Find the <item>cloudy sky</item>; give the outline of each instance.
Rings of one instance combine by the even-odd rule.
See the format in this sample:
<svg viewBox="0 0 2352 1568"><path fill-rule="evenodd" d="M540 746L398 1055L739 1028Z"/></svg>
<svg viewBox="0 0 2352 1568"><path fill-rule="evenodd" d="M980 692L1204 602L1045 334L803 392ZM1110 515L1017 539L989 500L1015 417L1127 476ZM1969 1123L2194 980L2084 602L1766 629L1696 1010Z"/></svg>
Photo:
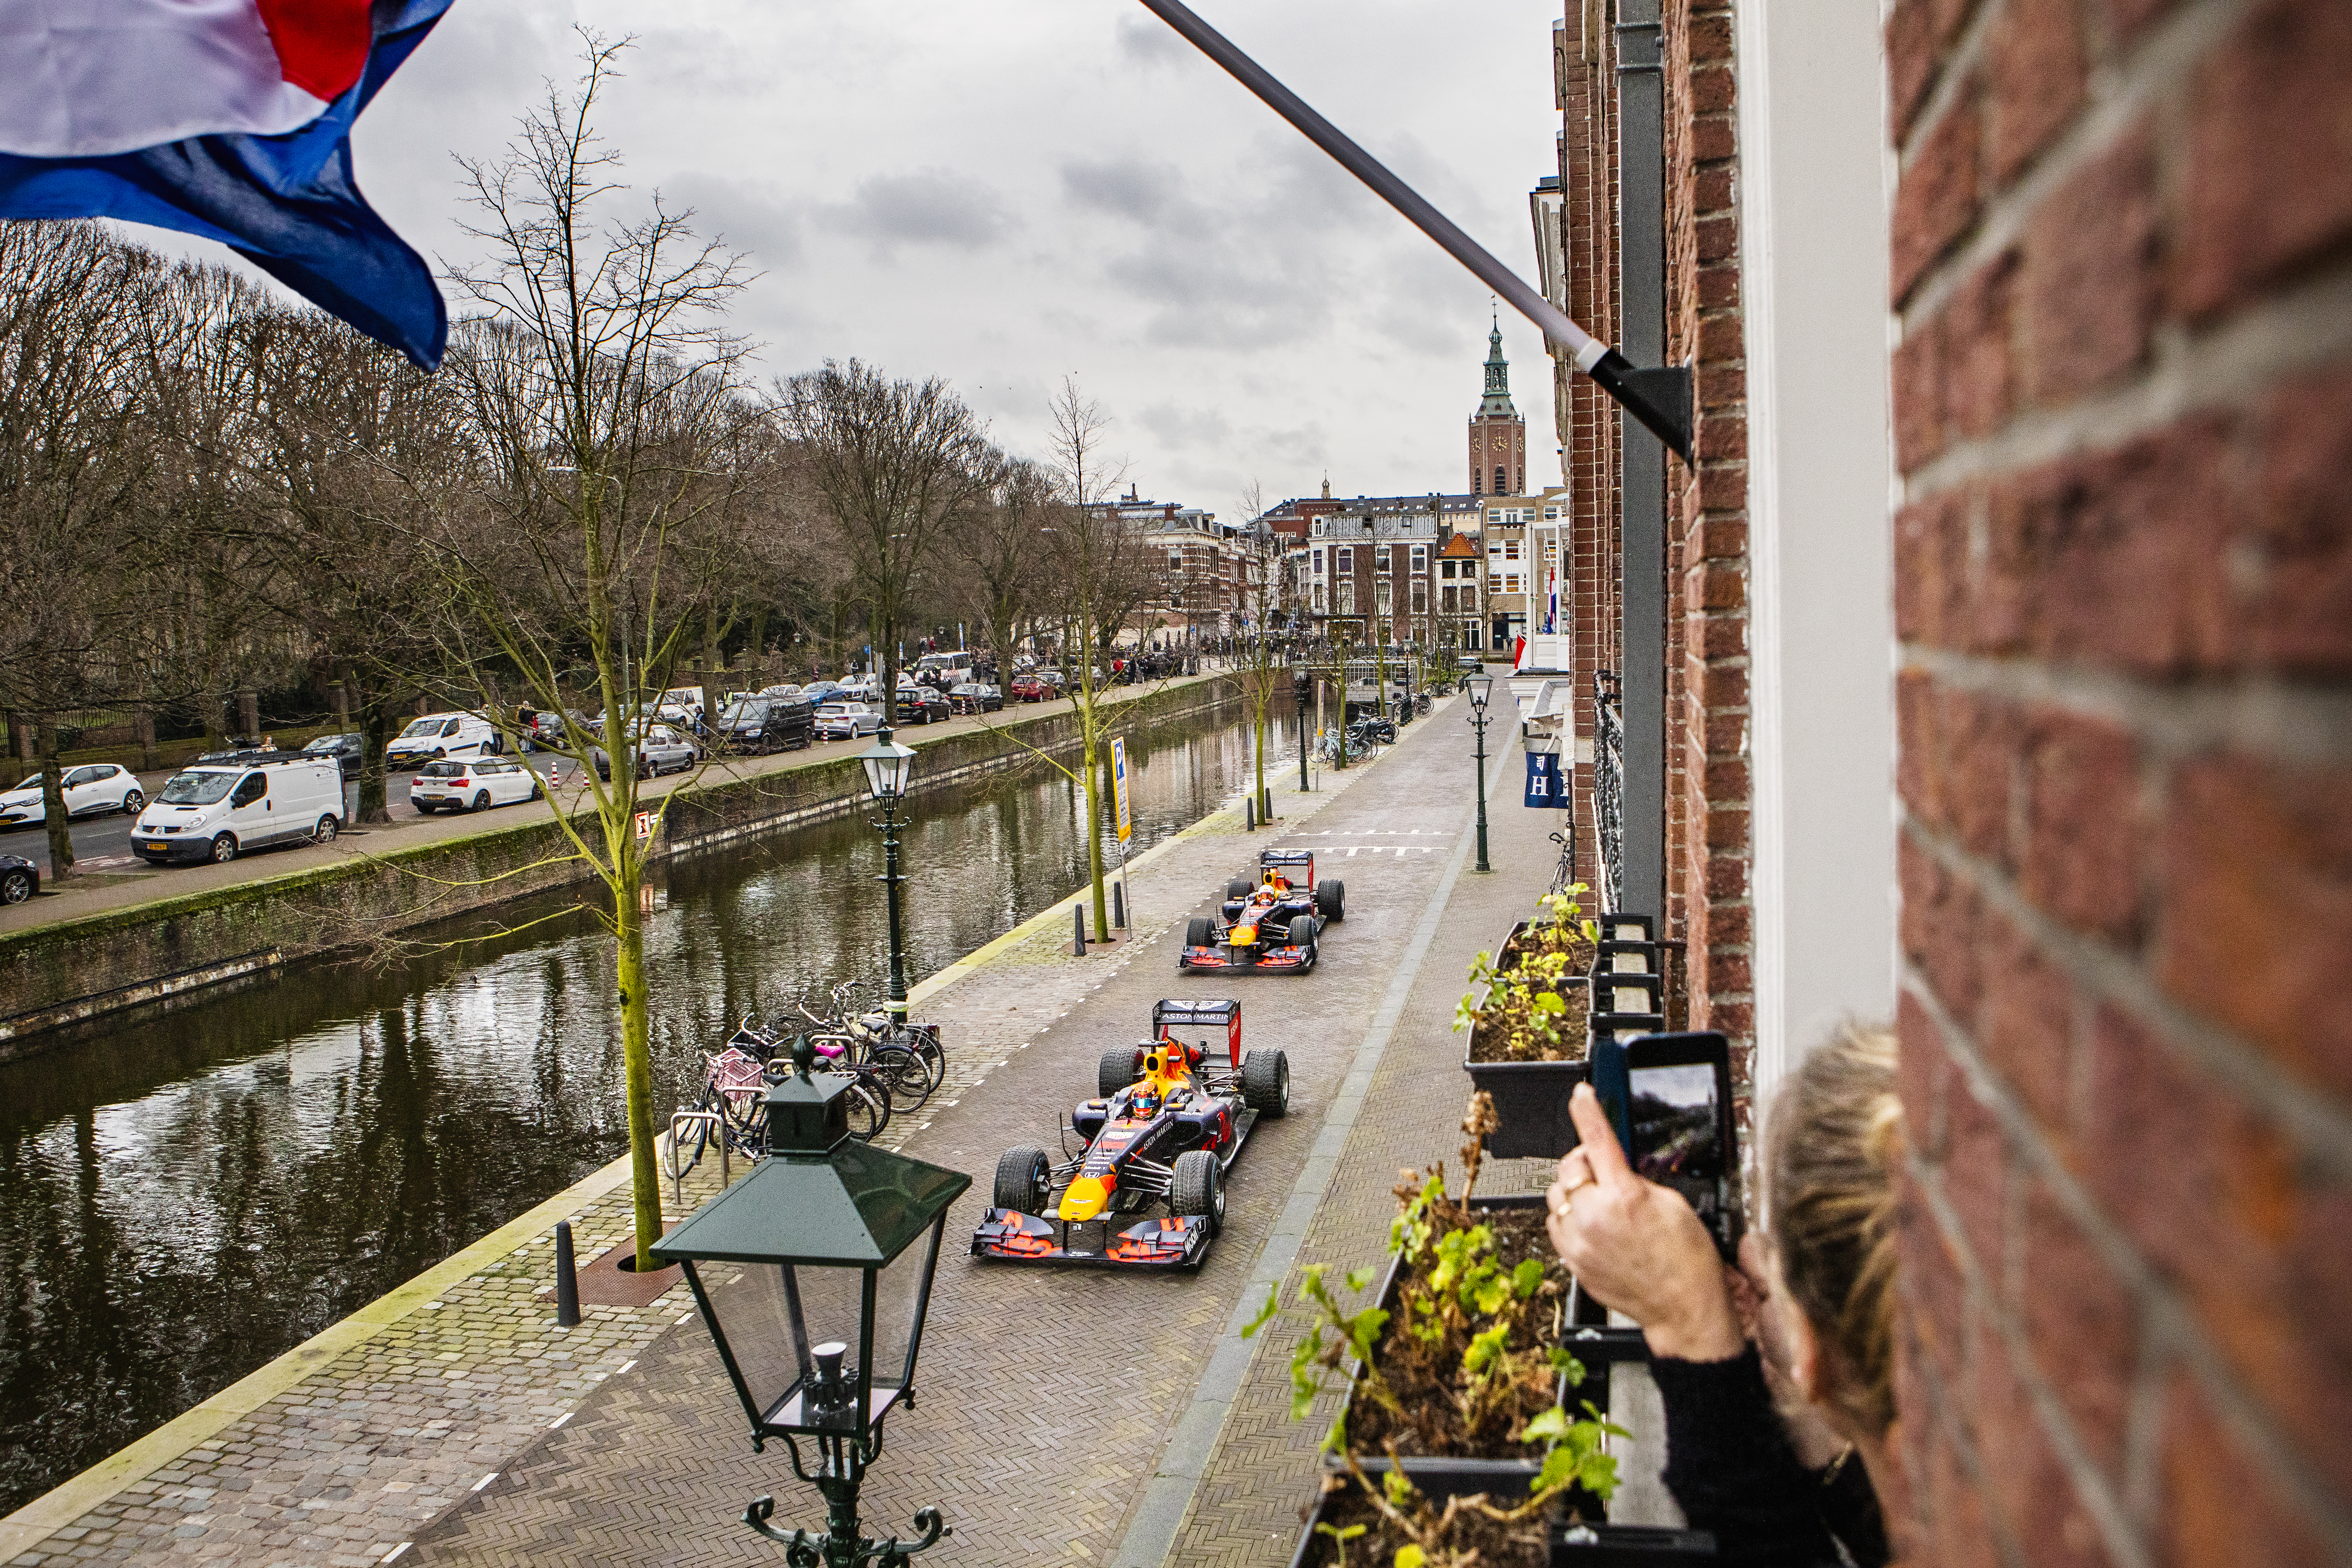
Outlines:
<svg viewBox="0 0 2352 1568"><path fill-rule="evenodd" d="M1040 451L1045 398L1066 371L1116 419L1108 440L1145 494L1233 514L1253 477L1271 500L1314 491L1328 469L1337 495L1465 488L1464 424L1479 395L1488 292L1133 0L672 0L657 5L551 0L460 0L362 120L356 151L362 188L427 256L469 258L450 155L494 153L545 78L572 73L575 23L639 37L602 120L635 185L698 209L700 225L750 252L761 275L736 313L774 373L856 354L898 373L949 378L1013 451ZM1194 7L1524 276L1535 271L1527 191L1555 165L1549 38L1559 0L1193 0ZM1558 482L1539 335L1506 318L1514 392L1530 428L1530 482Z"/></svg>

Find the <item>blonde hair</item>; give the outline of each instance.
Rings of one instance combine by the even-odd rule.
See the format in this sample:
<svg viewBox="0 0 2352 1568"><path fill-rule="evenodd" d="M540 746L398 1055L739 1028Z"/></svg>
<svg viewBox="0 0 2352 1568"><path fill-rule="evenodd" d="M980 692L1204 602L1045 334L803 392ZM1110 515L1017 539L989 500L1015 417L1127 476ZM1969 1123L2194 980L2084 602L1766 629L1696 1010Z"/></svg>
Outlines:
<svg viewBox="0 0 2352 1568"><path fill-rule="evenodd" d="M1903 1111L1895 1088L1897 1049L1895 1036L1884 1027L1843 1024L1782 1082L1769 1118L1765 1174L1770 1229L1787 1291L1805 1313L1832 1365L1820 1390L1825 1404L1864 1433L1882 1436L1894 1420L1893 1363L1896 1249L1893 1172L1903 1147Z"/></svg>

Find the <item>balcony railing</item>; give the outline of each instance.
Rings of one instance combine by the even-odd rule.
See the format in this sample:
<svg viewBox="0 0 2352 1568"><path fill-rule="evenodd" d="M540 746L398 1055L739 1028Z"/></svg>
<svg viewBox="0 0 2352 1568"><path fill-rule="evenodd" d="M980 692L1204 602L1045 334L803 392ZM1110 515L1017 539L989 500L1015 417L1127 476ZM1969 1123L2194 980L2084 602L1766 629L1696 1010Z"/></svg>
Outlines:
<svg viewBox="0 0 2352 1568"><path fill-rule="evenodd" d="M1623 893L1624 822L1623 818L1623 765L1624 730L1617 676L1603 670L1595 674L1594 798L1604 912L1613 914L1622 910Z"/></svg>

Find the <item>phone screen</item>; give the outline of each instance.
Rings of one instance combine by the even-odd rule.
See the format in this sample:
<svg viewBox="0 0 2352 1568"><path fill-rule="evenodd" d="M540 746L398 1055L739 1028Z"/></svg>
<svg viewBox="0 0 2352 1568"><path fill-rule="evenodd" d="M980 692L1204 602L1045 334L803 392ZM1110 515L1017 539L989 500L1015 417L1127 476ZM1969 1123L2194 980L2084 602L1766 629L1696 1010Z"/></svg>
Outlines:
<svg viewBox="0 0 2352 1568"><path fill-rule="evenodd" d="M1678 1190L1721 1244L1734 1238L1731 1161L1725 1136L1728 1110L1722 1101L1722 1076L1716 1062L1698 1061L1631 1066L1627 1076L1632 1166L1644 1178Z"/></svg>

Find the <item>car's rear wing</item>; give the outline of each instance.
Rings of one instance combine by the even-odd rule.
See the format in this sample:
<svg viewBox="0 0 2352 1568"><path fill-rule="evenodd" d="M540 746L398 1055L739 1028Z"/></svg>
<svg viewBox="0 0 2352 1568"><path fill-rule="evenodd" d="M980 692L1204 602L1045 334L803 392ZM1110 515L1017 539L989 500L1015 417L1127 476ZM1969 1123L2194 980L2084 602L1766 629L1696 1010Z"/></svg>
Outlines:
<svg viewBox="0 0 2352 1568"><path fill-rule="evenodd" d="M1224 1029L1227 1032L1229 1055L1232 1065L1238 1069L1241 1060L1241 1022L1239 1000L1229 999L1163 999L1153 1003L1151 1017L1153 1037L1163 1038L1176 1028L1192 1026Z"/></svg>
<svg viewBox="0 0 2352 1568"><path fill-rule="evenodd" d="M1306 871L1306 885L1311 890L1314 884L1314 858L1311 851L1296 849L1290 850L1269 849L1261 852L1258 862L1262 873L1267 869L1289 867L1304 867Z"/></svg>

